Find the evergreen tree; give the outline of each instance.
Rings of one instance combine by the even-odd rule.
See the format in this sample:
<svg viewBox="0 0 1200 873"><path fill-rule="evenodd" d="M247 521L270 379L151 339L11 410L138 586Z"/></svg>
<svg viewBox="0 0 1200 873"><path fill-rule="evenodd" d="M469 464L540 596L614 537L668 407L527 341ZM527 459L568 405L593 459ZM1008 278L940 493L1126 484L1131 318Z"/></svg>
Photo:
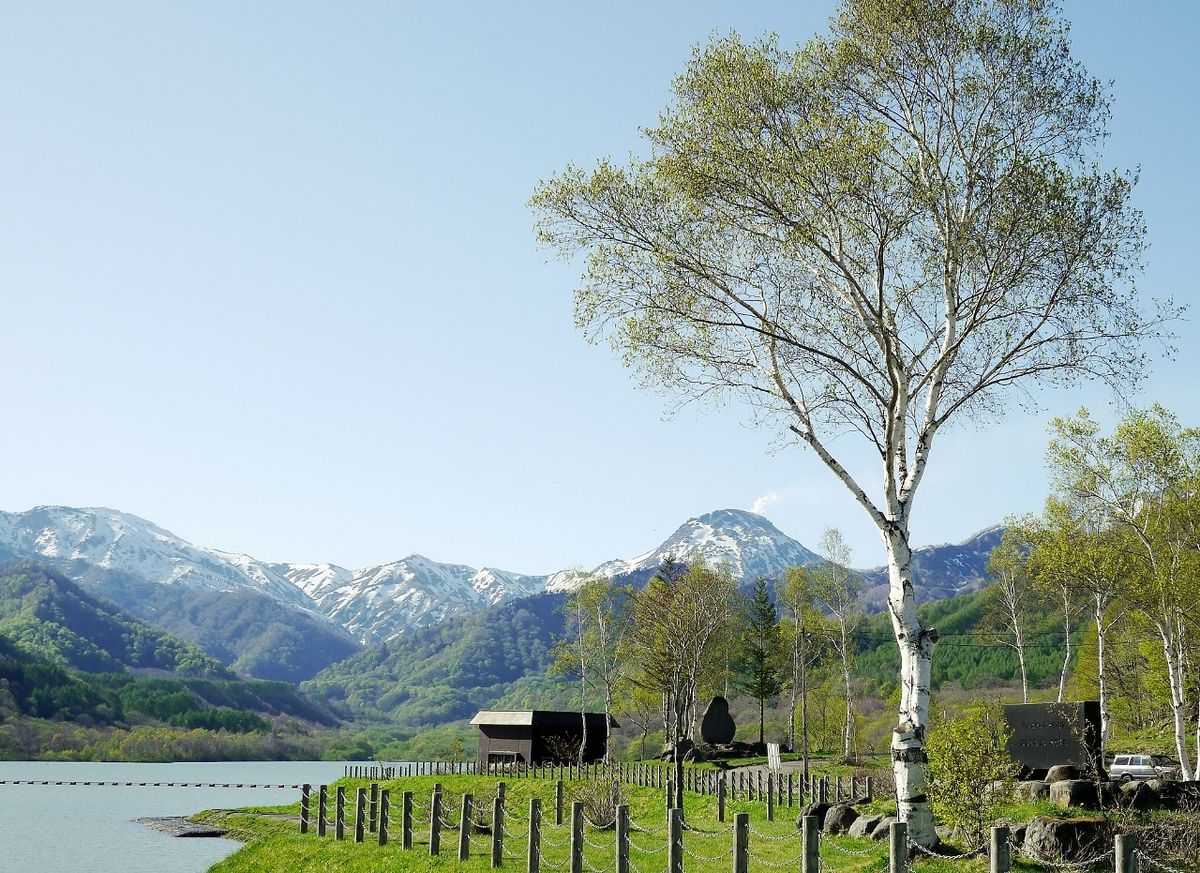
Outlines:
<svg viewBox="0 0 1200 873"><path fill-rule="evenodd" d="M770 596L766 581L760 577L756 584L754 594L747 604L744 628L741 637L741 649L737 659L738 687L758 700L760 710L759 743L764 743L765 702L781 693L783 687L782 664L784 651L776 607Z"/></svg>

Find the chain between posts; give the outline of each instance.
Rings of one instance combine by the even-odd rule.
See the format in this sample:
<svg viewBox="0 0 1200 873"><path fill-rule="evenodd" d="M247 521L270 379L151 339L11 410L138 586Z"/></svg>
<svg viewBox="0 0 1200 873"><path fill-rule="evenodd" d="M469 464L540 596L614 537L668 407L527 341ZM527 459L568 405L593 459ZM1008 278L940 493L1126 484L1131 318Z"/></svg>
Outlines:
<svg viewBox="0 0 1200 873"><path fill-rule="evenodd" d="M793 866L804 859L804 852L794 858L781 862L770 862L753 854L752 852L747 852L749 859L754 862L771 869L780 869Z"/></svg>
<svg viewBox="0 0 1200 873"><path fill-rule="evenodd" d="M731 856L733 852L732 847L715 856L705 856L690 850L685 842L683 846L683 851L685 855L692 858L703 862L714 863L722 860Z"/></svg>
<svg viewBox="0 0 1200 873"><path fill-rule="evenodd" d="M799 832L781 835L772 835L750 828L750 833L757 838L767 842L783 842L788 840L797 839L801 836Z"/></svg>
<svg viewBox="0 0 1200 873"><path fill-rule="evenodd" d="M1162 862L1157 860L1146 854L1141 849L1137 849L1133 852L1139 860L1147 862L1151 866L1168 873L1186 873L1186 871L1172 867Z"/></svg>
<svg viewBox="0 0 1200 873"><path fill-rule="evenodd" d="M840 854L858 857L865 857L872 856L878 853L878 849L871 849L860 851L847 848L838 844L832 840L821 840L819 844L820 848L830 847ZM944 857L953 857L951 856L941 856Z"/></svg>
<svg viewBox="0 0 1200 873"><path fill-rule="evenodd" d="M984 843L964 853L956 854L943 854L932 850L919 844L909 840L907 844L909 849L931 857L949 860L965 859L973 857L986 851L988 847L988 843Z"/></svg>
<svg viewBox="0 0 1200 873"><path fill-rule="evenodd" d="M636 851L641 854L646 855L656 855L661 854L667 851L669 847L669 843L664 843L659 849L647 849L638 845L631 839L629 843L631 850Z"/></svg>
<svg viewBox="0 0 1200 873"><path fill-rule="evenodd" d="M1091 859L1075 862L1059 862L1043 858L1018 847L1013 844L1014 850L1033 862L1058 870L1074 870L1087 868L1095 865L1113 855L1115 851L1111 849Z"/></svg>

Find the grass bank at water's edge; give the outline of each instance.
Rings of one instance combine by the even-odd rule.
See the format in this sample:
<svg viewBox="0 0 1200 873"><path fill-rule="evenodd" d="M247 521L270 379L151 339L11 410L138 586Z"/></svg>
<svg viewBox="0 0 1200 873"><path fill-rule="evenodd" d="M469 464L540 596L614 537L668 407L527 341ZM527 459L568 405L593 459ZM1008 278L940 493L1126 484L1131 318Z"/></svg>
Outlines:
<svg viewBox="0 0 1200 873"><path fill-rule="evenodd" d="M476 776L426 776L381 782L379 787L391 789L392 811L388 846L378 846L376 834L368 834L363 844L354 843L353 815L356 789L370 784L363 780L339 780L346 789L346 841L334 840L332 824L326 837L299 833L299 804L241 810L209 810L194 818L231 829L230 836L246 843L239 851L210 868L209 873L267 873L415 871L470 873L490 872L491 834L478 832L471 837L471 857L464 863L457 860L458 828L442 830L441 855L429 856L429 800L435 781L443 784L444 819L457 824L463 793L470 792L477 805L476 821L487 824L499 779ZM689 831L684 834L686 873L728 873L732 863L732 816L737 812L750 813L750 873L770 873L776 869L799 871L802 843L795 822L799 809L777 808L776 821L768 822L762 803L728 802L726 824L718 823L716 797L688 794L684 804ZM524 873L530 796L542 799L542 868L545 873L565 873L569 868L569 824L554 826L554 783L546 779L505 780L507 817L503 869ZM665 799L660 789L624 786L631 819L631 873L662 873L666 867ZM880 873L887 870L887 843L861 839L822 836L822 869L828 873ZM614 831L585 825L584 869L590 872L615 870ZM913 863L915 873L980 873L987 869L986 857L957 861L920 858ZM400 798L406 789L414 792L414 846L406 851L400 843ZM566 783L566 804L582 790L582 783ZM328 818L333 819L333 791L331 787ZM1037 869L1017 862L1014 870ZM316 818L316 788L310 808Z"/></svg>

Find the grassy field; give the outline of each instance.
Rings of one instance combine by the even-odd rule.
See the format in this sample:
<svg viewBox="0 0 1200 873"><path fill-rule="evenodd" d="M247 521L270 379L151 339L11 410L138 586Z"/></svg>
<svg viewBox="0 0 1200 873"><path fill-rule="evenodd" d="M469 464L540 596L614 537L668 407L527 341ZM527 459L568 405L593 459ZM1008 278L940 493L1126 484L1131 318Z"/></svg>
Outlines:
<svg viewBox="0 0 1200 873"><path fill-rule="evenodd" d="M488 813L477 813L476 820L487 821L499 779L473 776L412 777L379 784L391 790L393 803L389 845L381 847L371 833L363 844L354 844L352 818L356 788L369 785L364 780L340 780L347 790L347 840L339 842L332 838L332 825L326 838L299 834L299 804L243 810L212 810L195 818L232 829L230 836L247 843L241 850L210 869L210 873L295 873L299 871L343 871L361 873L402 870L453 873L482 873L490 868L491 834L478 832L471 839L471 859L461 864L457 859L457 829L442 831L441 854L431 858L428 849L428 805L434 782L442 782L446 820L457 822L463 792L469 792ZM767 821L763 804L731 801L727 806L727 824L717 822L715 797L688 794L685 803L689 831L684 836L686 873L727 873L731 868L732 814L741 811L750 814L750 866L752 873L767 873L776 869L799 870L802 844L794 821L800 809L777 809L775 822ZM521 873L525 870L528 801L531 796L541 797L543 809L542 869L548 873L565 873L568 869L569 825L554 826L554 784L547 779L506 780L508 801L503 869ZM631 821L631 873L661 873L666 867L666 820L662 790L625 786ZM821 844L822 869L828 873L881 873L887 869L887 845L865 839L823 836ZM585 872L598 873L615 869L614 831L585 825ZM916 873L981 873L988 868L985 857L959 861L919 858L912 864ZM413 849L405 851L400 844L400 795L412 789L416 803ZM567 803L582 791L581 783L566 784ZM887 801L876 801L872 808L886 812ZM1017 862L1014 870L1036 869Z"/></svg>

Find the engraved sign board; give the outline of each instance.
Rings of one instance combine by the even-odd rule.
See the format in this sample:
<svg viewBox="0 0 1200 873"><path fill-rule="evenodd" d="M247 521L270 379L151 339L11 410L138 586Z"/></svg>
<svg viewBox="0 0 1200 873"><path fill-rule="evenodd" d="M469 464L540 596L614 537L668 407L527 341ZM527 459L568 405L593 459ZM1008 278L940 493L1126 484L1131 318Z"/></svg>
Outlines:
<svg viewBox="0 0 1200 873"><path fill-rule="evenodd" d="M1004 705L1004 717L1011 731L1006 748L1014 760L1029 770L1044 770L1060 764L1072 764L1086 771L1093 768L1102 773L1104 769L1100 749L1100 709L1097 700L1073 703L1026 704Z"/></svg>
<svg viewBox="0 0 1200 873"><path fill-rule="evenodd" d="M780 747L780 743L767 743L768 767L771 772L777 773L781 770Z"/></svg>

